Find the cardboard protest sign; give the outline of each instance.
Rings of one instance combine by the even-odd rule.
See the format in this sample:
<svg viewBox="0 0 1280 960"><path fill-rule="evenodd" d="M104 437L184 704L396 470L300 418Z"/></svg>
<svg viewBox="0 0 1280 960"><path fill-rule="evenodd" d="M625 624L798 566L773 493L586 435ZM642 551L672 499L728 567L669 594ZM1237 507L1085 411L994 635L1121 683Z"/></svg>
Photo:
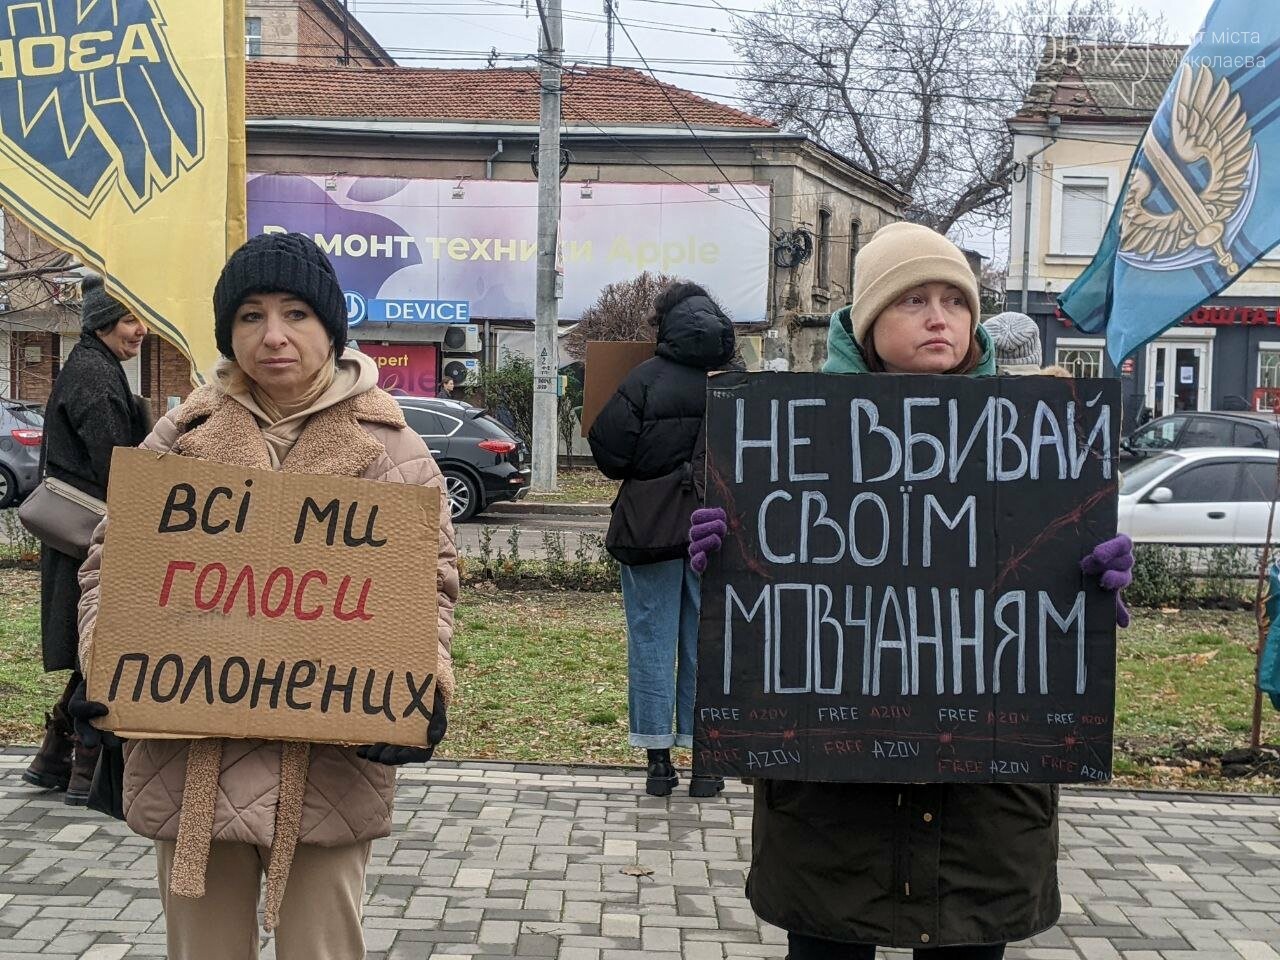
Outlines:
<svg viewBox="0 0 1280 960"><path fill-rule="evenodd" d="M582 411L580 420L582 436L587 436L595 419L632 369L654 356L656 344L652 342L636 341L613 342L589 341L586 346L586 354L584 364L584 390Z"/></svg>
<svg viewBox="0 0 1280 960"><path fill-rule="evenodd" d="M108 529L102 560L100 605L88 673L88 697L107 704L111 713L98 725L135 736L222 736L351 743L424 744L433 701L437 646L438 490L421 486L251 469L121 447L114 452L108 500Z"/></svg>
<svg viewBox="0 0 1280 960"><path fill-rule="evenodd" d="M707 504L725 507L731 531L703 578L694 761L698 773L803 780L895 782L1066 782L1106 780L1110 777L1115 665L1115 596L1079 570L1079 560L1116 532L1119 381L1053 378L729 373L708 382Z"/></svg>

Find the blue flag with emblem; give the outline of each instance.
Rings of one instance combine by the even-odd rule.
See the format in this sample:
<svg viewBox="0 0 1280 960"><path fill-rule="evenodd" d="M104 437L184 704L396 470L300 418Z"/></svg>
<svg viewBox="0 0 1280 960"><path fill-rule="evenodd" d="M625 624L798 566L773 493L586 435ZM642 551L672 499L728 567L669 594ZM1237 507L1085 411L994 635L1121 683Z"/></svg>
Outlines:
<svg viewBox="0 0 1280 960"><path fill-rule="evenodd" d="M1259 4L1254 0L1216 0L1200 33L1184 57L1129 168L1127 179L1093 262L1057 301L1078 328L1090 334L1105 331L1109 355L1117 364L1231 283L1280 240L1280 105L1280 4Z"/></svg>

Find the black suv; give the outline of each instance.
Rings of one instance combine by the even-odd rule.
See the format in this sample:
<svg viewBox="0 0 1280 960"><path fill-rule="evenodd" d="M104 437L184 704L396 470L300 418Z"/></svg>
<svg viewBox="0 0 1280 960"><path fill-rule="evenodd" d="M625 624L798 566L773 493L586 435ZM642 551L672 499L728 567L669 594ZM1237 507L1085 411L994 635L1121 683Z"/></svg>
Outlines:
<svg viewBox="0 0 1280 960"><path fill-rule="evenodd" d="M409 426L423 438L444 474L453 520L458 523L467 520L494 502L521 499L528 493L530 477L527 446L521 439L480 408L460 401L402 396L397 398Z"/></svg>
<svg viewBox="0 0 1280 960"><path fill-rule="evenodd" d="M1243 412L1204 412L1196 411L1169 415L1154 419L1138 428L1121 441L1120 459L1122 463L1140 460L1151 454L1168 450L1202 447L1238 447L1258 449L1280 449L1280 420L1275 413Z"/></svg>

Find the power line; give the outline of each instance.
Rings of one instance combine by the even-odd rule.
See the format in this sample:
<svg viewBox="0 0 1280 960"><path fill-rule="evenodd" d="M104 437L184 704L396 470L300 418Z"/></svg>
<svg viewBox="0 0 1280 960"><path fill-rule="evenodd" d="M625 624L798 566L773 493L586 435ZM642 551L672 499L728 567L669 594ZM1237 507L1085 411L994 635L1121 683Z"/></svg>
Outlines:
<svg viewBox="0 0 1280 960"><path fill-rule="evenodd" d="M594 127L603 135L648 165L658 170L668 177L690 187L700 188L699 184L686 180L642 153L638 150L602 128L596 122L585 116L580 116L582 120ZM734 189L742 205L734 204L732 200L709 193L708 197L727 203L736 209L751 211L761 221L772 236L772 227L759 216L735 186ZM716 168L729 183L727 176L717 163Z"/></svg>
<svg viewBox="0 0 1280 960"><path fill-rule="evenodd" d="M658 85L671 108L676 114L702 151L721 176L731 187L745 206L749 206L736 185L723 170L676 105L667 86L659 81L632 36L625 20L617 16L617 22L636 54L641 59L653 80ZM772 235L772 226L752 207L748 208Z"/></svg>
<svg viewBox="0 0 1280 960"><path fill-rule="evenodd" d="M735 19L746 20L762 16L795 19L808 19L832 23L848 23L844 18L825 13L805 13L779 10L775 8L757 9L729 6L714 0L709 4L692 3L687 0L635 0L639 2L690 9L719 10L729 14ZM1080 46L1089 47L1106 44L1110 41L1099 38L1076 38L1063 31L1038 31L1004 30L987 27L964 27L952 25L944 28L946 33L955 33L1010 37L1033 40L1068 39ZM944 29L937 23L916 23L878 16L874 21L866 21L859 26L879 25L883 24L907 30L925 30L930 31ZM734 14L747 14L751 17L738 17ZM477 2L496 2L496 0L477 0Z"/></svg>
<svg viewBox="0 0 1280 960"><path fill-rule="evenodd" d="M383 48L400 60L465 60L488 61L492 51L388 46ZM784 75L776 77L746 75L732 77L742 82L767 83L835 89L855 89L868 92L878 92L882 89L841 83L836 81ZM1027 74L1014 70L997 70L975 65L972 69L943 68L934 75L961 81L1002 77L1013 80L1026 80ZM326 44L263 40L261 46L294 51L312 49L323 51L319 54L303 54L311 59L327 59L335 54L333 46ZM1026 98L991 96L984 97L941 91L929 94L978 104L1000 102L1022 105ZM706 60L691 58L655 58L646 62L709 66L746 66L742 60ZM1155 79L1150 73L1134 74L1113 73L1092 82L1095 87L1117 86L1127 81L1138 82ZM707 73L663 67L655 71L666 74L710 77L716 79L726 79L723 72ZM890 64L879 64L874 67L876 73L899 74L915 74L911 68ZM500 54L499 59L515 62L531 56L527 54ZM603 58L581 55L576 61L607 65ZM645 64L642 59L615 56L614 60ZM1121 106L1111 106L1113 113L1133 109ZM592 23L605 24L605 18L588 20Z"/></svg>
<svg viewBox="0 0 1280 960"><path fill-rule="evenodd" d="M676 90L712 101L733 100L750 106L755 105L789 108L795 105L785 101L766 99L754 96L735 95L689 87L675 86ZM651 88L655 83L671 104L669 87L659 79L651 68L648 77L617 75L608 77L610 82L629 84ZM1002 134L1006 132L1003 128L982 126L974 123L952 123L944 121L931 121L931 125L968 131ZM863 111L860 116L903 123L924 124L920 118ZM598 75L580 67L567 67L565 73L584 79L598 79ZM516 92L535 92L539 89L535 75L529 70L529 90ZM673 107L673 112L688 127L684 115ZM536 55L526 55L517 59L535 61L539 59ZM699 74L708 77L713 75ZM487 60L489 55L482 57Z"/></svg>
<svg viewBox="0 0 1280 960"><path fill-rule="evenodd" d="M678 86L681 91L717 101L733 100L748 107L790 109L797 105L793 102L767 98L756 95L731 94L682 86ZM452 51L440 53L437 57L429 48L423 48L419 56L406 59L455 61L459 60L488 61L495 55L491 52ZM1001 126L989 126L974 122L956 122L933 120L931 124L938 127L1005 136L1008 130ZM868 111L860 111L859 116L898 123L923 125L924 121L918 117ZM721 75L698 71L656 70L649 66L650 75L655 82L661 83L656 74L660 72L676 75L715 78ZM988 102L1019 102L1006 98L995 98L990 101L964 95L941 93L940 96L975 105L984 105ZM870 92L870 88L813 82L807 85L813 89L855 89ZM499 58L516 64L538 59L533 55L498 54ZM1059 136L1058 139L1108 144L1114 141L1076 136ZM648 85L649 79L634 79L623 76L612 76L612 81ZM1132 116L1124 119L1148 120L1154 111L1135 111ZM572 68L569 72L577 76L588 78L594 76L584 69ZM790 80L778 80L779 86L795 85ZM901 96L913 96L911 91L895 91ZM766 78L744 78L762 81ZM534 82L531 69L529 78Z"/></svg>
<svg viewBox="0 0 1280 960"><path fill-rule="evenodd" d="M676 90L716 102L731 100L748 107L770 107L787 110L795 106L793 102L680 86L676 86ZM1000 126L989 126L974 122L954 122L932 119L929 124L936 127L1004 136L1008 134L1007 128ZM924 125L925 121L917 117L860 110L859 116L905 124ZM611 82L650 86L650 79L640 77L610 76ZM1116 141L1059 134L1057 139L1104 144L1110 144ZM565 72L582 79L593 79L599 76L590 72L590 68L568 67ZM519 63L538 60L535 55L515 55L499 54L500 58ZM531 70L522 71L519 66L506 69L529 73L531 87L526 91L515 92L537 92L536 79ZM446 60L465 59L487 61L492 54L476 54L470 57L441 57ZM1148 120L1152 114L1144 111L1130 119L1137 120ZM654 77L658 84L663 82ZM425 56L421 59L435 59ZM697 74L710 77L715 75Z"/></svg>
<svg viewBox="0 0 1280 960"><path fill-rule="evenodd" d="M643 20L632 18L632 25L639 28L692 33L698 35L709 33L719 36L732 35L713 28L700 28L677 22L657 20ZM1000 76L1023 79L1026 71L993 69L988 66L975 66L970 70L944 69L941 73L963 77L984 76ZM391 15L444 16L457 20L461 18L429 9L421 9L415 1L404 4L405 8L392 11L367 10ZM507 8L513 10L524 10L524 4L510 4L495 0L463 0L463 2L442 4L446 6L464 6L468 2L475 6ZM746 8L725 7L717 2L715 7L678 0L643 0L643 2L660 3L671 6L702 9L745 10ZM1101 83L1125 80L1139 81L1151 78L1151 70L1145 70L1140 73L1110 73ZM607 24L610 18L606 15L581 12L565 16L596 24ZM1032 36L1018 32L983 29L979 31L968 31L964 28L952 27L949 32L978 32L985 35ZM878 72L910 72L908 68L899 67L892 64L885 64L876 67ZM731 65L742 61L709 61L689 60L690 63L721 64ZM401 47L386 47L387 51L415 52L415 48ZM468 16L490 16L507 17L515 15L508 13L476 14ZM1008 60L1004 50L997 55L1000 60ZM288 6L284 4L265 3L261 6ZM382 0L387 4L393 4L396 0ZM914 28L922 26L914 24L902 24ZM656 62L665 62L658 58L652 58ZM745 35L731 34L745 39ZM882 20L877 23L891 22Z"/></svg>
<svg viewBox="0 0 1280 960"><path fill-rule="evenodd" d="M720 11L729 15L731 19L747 20L761 16L835 23L851 22L831 13L788 11L739 7L716 2L704 4L682 0L635 0L643 3L693 10ZM1012 30L983 26L948 26L945 32L1036 40L1065 39L1083 48L1101 47L1120 42L1098 37L1077 37L1064 30ZM361 14L400 15L432 15L435 10L422 8L421 0L376 0L375 4L362 7ZM506 8L515 11L526 11L526 4L505 2L501 0L432 0L430 7ZM885 26L908 30L940 30L940 25L899 20L878 15L875 20L858 25L870 27L874 35ZM292 8L294 4L265 1L254 6ZM633 24L662 22L632 19ZM573 16L585 16L586 11L573 11ZM1179 47L1185 45L1157 44L1162 47ZM494 15L507 16L516 15L499 13Z"/></svg>
<svg viewBox="0 0 1280 960"><path fill-rule="evenodd" d="M709 98L731 99L747 104L761 104L781 108L794 106L784 101L770 101L753 97L719 93L687 87L676 87L679 91ZM1008 132L1003 128L987 127L972 123L958 123L936 120L931 120L928 125L939 127L963 130L969 132L979 132L1003 134ZM868 111L860 111L859 115L866 118L889 120L902 123L911 123L923 125L925 121L917 117L908 117L892 114L885 114ZM627 83L649 87L651 82L646 78L622 76L611 78L614 82ZM591 73L571 68L565 71L577 76L590 77ZM670 101L668 86L653 76L653 81L659 85ZM677 109L676 114L683 120L684 118Z"/></svg>

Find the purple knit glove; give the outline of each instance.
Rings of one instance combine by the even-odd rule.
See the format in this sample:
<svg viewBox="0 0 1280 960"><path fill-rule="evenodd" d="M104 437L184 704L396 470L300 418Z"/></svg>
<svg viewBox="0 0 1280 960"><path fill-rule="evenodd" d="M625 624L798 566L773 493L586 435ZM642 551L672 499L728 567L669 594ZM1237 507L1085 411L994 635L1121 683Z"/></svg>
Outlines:
<svg viewBox="0 0 1280 960"><path fill-rule="evenodd" d="M1093 551L1080 562L1081 570L1088 575L1099 576L1102 588L1116 593L1116 622L1120 628L1128 627L1130 620L1129 612L1123 601L1121 591L1132 582L1132 568L1134 564L1133 543L1127 535L1121 534L1096 546Z"/></svg>
<svg viewBox="0 0 1280 960"><path fill-rule="evenodd" d="M709 554L720 550L724 538L727 534L727 514L722 507L713 508L699 508L692 513L690 521L688 553L691 559L691 566L699 575L707 569Z"/></svg>

